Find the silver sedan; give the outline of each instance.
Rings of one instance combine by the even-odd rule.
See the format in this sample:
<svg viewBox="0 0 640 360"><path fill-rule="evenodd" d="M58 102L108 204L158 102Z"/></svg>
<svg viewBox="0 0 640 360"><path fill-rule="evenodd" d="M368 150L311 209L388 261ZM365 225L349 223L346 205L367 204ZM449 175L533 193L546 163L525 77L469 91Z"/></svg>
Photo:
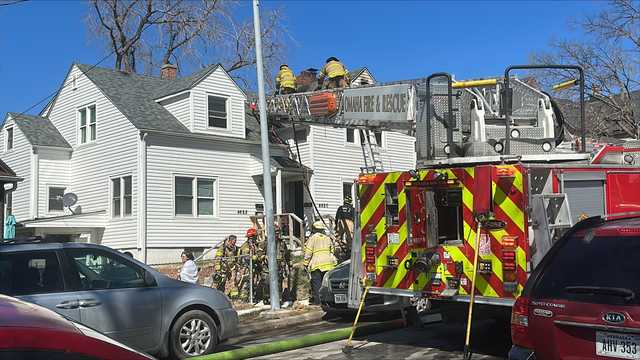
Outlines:
<svg viewBox="0 0 640 360"><path fill-rule="evenodd" d="M144 264L107 247L91 244L69 243L17 243L0 245L0 293L13 296L51 309L75 321L83 324L136 349L163 357L168 356L180 358L211 353L215 350L217 344L234 335L238 325L238 316L228 298L217 290L172 279Z"/></svg>

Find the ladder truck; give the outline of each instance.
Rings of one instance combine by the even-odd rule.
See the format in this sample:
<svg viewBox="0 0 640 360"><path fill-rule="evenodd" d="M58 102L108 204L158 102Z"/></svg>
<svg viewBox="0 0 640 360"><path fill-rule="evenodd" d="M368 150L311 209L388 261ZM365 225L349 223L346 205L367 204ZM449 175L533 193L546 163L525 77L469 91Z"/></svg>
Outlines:
<svg viewBox="0 0 640 360"><path fill-rule="evenodd" d="M365 151L365 164L356 183L354 238L351 254L349 293L349 307L357 308L364 285L370 293L405 296L437 303L446 318L464 317L473 290L477 306L487 309L479 313L495 318L509 316L510 308L521 293L528 277L554 242L575 223L589 216L636 212L640 207L640 144L629 143L622 146L604 146L591 152L586 151L583 69L577 66L554 65L550 66L523 65L508 67L500 78L456 82L449 73L436 73L421 79L361 87L272 96L267 101L269 121L300 123L359 129L368 140L372 130L403 132L416 136L417 163L414 170L386 172L379 167L373 150ZM557 87L579 86L580 132L576 146L565 147L562 113L550 96L513 75L515 71L550 68L574 72L578 78ZM471 288L475 271L475 287Z"/></svg>

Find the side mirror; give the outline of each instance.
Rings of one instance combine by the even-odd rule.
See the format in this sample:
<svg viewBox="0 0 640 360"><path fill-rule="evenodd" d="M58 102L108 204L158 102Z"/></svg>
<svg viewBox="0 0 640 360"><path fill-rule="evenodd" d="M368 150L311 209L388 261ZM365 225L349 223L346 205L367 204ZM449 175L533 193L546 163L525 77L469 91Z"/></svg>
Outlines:
<svg viewBox="0 0 640 360"><path fill-rule="evenodd" d="M144 282L145 286L156 286L157 284L155 278L151 272L145 270L144 273Z"/></svg>

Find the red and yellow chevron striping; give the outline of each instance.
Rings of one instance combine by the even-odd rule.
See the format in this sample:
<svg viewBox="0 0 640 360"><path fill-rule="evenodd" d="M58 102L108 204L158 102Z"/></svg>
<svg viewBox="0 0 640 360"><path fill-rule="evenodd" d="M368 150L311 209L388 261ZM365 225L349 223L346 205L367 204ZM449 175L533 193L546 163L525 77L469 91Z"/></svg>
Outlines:
<svg viewBox="0 0 640 360"><path fill-rule="evenodd" d="M504 228L482 232L479 246L475 244L477 223L474 214L474 168L432 169L419 171L415 179L409 172L385 173L367 177L359 186L362 260L366 274L376 287L406 290L437 296L445 290L455 288L460 295L469 294L475 251L480 251L480 259L485 264L476 281L476 293L483 296L512 298L520 295L526 279L527 249L524 188L522 168L516 165L492 166L491 180L491 205L495 219L505 222ZM437 239L431 239L440 244L435 248L427 248L426 234L439 232L412 233L427 223L426 214L437 209L422 209L426 203L421 201L421 193L444 190L458 190L461 197L457 221L461 222L461 239L439 243ZM411 266L422 254L438 252L440 262L426 272L419 272ZM417 183L416 191L420 194L407 196ZM513 249L505 245L515 241Z"/></svg>

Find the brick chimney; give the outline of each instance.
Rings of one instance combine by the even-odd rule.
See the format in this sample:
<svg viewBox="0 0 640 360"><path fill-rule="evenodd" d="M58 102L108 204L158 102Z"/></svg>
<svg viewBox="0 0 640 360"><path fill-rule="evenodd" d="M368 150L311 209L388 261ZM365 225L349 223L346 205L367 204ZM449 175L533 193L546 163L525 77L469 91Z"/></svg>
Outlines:
<svg viewBox="0 0 640 360"><path fill-rule="evenodd" d="M177 66L173 65L174 64L167 63L162 66L160 70L160 78L168 80L172 80L176 79L177 75Z"/></svg>

